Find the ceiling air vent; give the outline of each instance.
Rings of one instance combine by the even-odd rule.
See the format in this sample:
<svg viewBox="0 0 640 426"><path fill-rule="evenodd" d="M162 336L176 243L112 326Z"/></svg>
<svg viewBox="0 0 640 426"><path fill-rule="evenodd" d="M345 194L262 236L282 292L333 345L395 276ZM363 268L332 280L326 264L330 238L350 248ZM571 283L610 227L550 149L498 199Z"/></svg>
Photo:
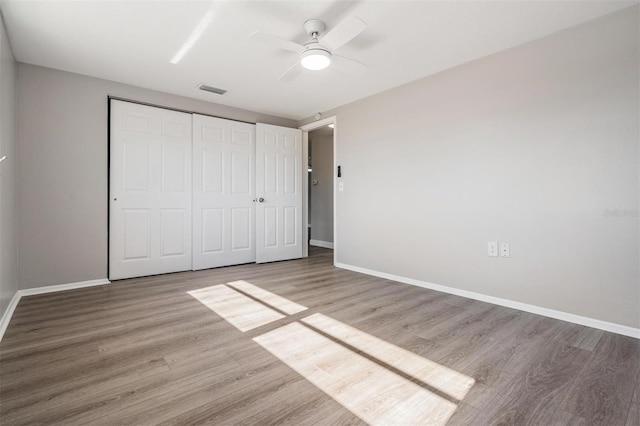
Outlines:
<svg viewBox="0 0 640 426"><path fill-rule="evenodd" d="M205 84L201 84L199 87L200 90L206 91L221 95L225 94L228 91L226 90L210 86Z"/></svg>

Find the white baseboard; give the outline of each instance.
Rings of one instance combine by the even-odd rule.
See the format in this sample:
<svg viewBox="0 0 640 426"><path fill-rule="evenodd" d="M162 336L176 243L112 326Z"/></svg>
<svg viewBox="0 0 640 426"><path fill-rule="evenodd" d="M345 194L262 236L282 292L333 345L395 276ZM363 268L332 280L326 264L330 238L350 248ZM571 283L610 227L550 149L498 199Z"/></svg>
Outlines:
<svg viewBox="0 0 640 426"><path fill-rule="evenodd" d="M1 341L7 328L20 299L25 296L37 295L42 294L75 289L110 284L110 280L106 279L100 279L64 284L50 286L46 286L28 289L18 290L11 301L0 321L0 341Z"/></svg>
<svg viewBox="0 0 640 426"><path fill-rule="evenodd" d="M99 279L58 285L46 286L20 290L21 296L26 296L42 294L55 292L76 289L95 286L101 285L110 284L110 281L105 278L103 279Z"/></svg>
<svg viewBox="0 0 640 426"><path fill-rule="evenodd" d="M341 263L336 263L335 266L340 268L416 286L451 294L515 309L569 322L640 339L640 328L636 328L591 318L556 310L506 299L491 296L469 291L395 275L359 267Z"/></svg>
<svg viewBox="0 0 640 426"><path fill-rule="evenodd" d="M7 328L20 299L21 298L20 291L17 291L11 300L0 321L0 342Z"/></svg>
<svg viewBox="0 0 640 426"><path fill-rule="evenodd" d="M324 247L322 248L334 249L334 244L333 242L329 242L318 240L311 239L309 242L309 245L313 246Z"/></svg>

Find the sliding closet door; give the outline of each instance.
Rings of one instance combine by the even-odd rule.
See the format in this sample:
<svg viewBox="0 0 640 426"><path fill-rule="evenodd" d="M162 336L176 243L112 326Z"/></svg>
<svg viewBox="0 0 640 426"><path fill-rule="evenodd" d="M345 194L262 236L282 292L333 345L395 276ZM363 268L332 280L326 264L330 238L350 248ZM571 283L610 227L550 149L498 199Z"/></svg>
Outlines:
<svg viewBox="0 0 640 426"><path fill-rule="evenodd" d="M298 258L302 257L302 169L302 130L262 124L256 124L256 195L258 199L256 217L256 259L258 263Z"/></svg>
<svg viewBox="0 0 640 426"><path fill-rule="evenodd" d="M193 270L246 263L255 262L255 203L253 202L255 190L255 125L193 114Z"/></svg>
<svg viewBox="0 0 640 426"><path fill-rule="evenodd" d="M190 114L126 102L111 100L110 143L110 185L109 274L110 280L188 270L192 268L191 209L191 172L192 119Z"/></svg>

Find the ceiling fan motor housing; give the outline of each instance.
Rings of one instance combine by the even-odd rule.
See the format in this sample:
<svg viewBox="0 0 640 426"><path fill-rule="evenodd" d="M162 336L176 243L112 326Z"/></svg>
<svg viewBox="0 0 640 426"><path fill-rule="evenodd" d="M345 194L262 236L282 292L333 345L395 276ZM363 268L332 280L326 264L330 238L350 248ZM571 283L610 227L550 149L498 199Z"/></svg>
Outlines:
<svg viewBox="0 0 640 426"><path fill-rule="evenodd" d="M307 20L304 25L305 31L313 37L317 37L318 34L323 31L326 27L323 21L316 19L310 19L312 20Z"/></svg>
<svg viewBox="0 0 640 426"><path fill-rule="evenodd" d="M323 51L328 53L331 54L331 51L327 48L322 45L316 40L315 39L305 44L304 45L305 49L302 53L310 51Z"/></svg>

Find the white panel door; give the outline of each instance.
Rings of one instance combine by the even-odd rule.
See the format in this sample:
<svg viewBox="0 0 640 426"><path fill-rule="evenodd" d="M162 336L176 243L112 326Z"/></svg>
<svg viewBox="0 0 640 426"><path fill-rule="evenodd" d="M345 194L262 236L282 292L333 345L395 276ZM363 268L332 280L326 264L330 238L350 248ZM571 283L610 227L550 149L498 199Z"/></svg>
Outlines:
<svg viewBox="0 0 640 426"><path fill-rule="evenodd" d="M256 215L256 259L258 263L298 258L302 257L302 163L302 130L263 124L256 124L256 195L258 199Z"/></svg>
<svg viewBox="0 0 640 426"><path fill-rule="evenodd" d="M246 263L255 262L255 205L253 201L255 192L255 125L193 114L193 270Z"/></svg>
<svg viewBox="0 0 640 426"><path fill-rule="evenodd" d="M191 248L191 160L192 120L189 114L127 102L111 100L110 142L110 205L109 238L109 279L118 279L180 271L190 270L192 265Z"/></svg>

